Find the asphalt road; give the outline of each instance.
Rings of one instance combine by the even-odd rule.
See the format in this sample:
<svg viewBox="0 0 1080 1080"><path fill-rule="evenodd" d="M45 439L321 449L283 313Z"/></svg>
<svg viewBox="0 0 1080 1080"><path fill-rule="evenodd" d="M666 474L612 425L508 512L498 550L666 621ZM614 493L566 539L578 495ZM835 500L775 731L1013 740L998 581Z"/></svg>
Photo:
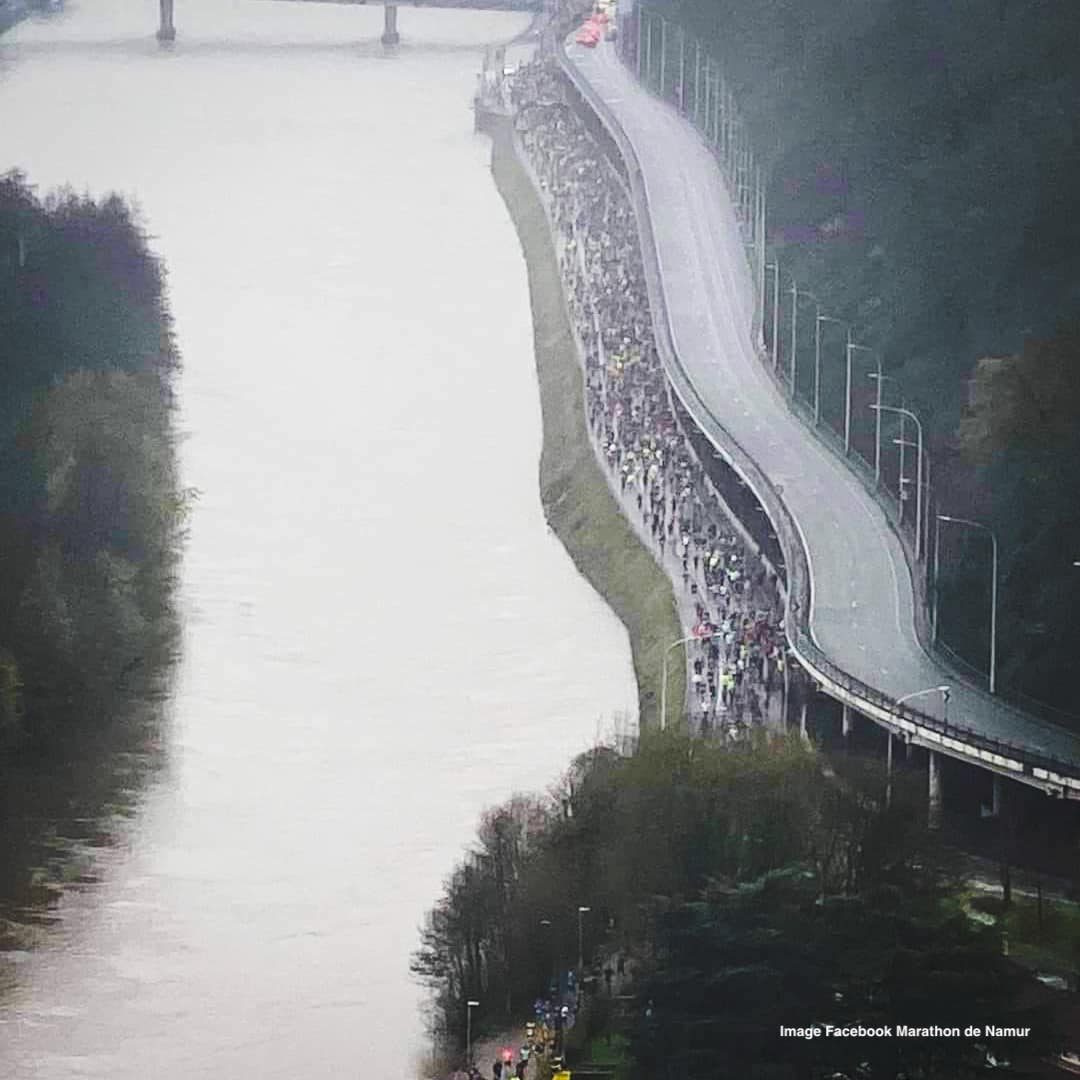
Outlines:
<svg viewBox="0 0 1080 1080"><path fill-rule="evenodd" d="M800 530L808 554L812 584L811 634L822 651L843 670L893 698L946 683L952 687L947 720L999 740L1021 744L1029 750L1080 765L1080 738L968 686L922 650L914 628L914 596L905 554L883 512L849 469L797 420L757 356L751 334L753 286L742 240L718 164L696 130L673 109L641 88L618 60L613 44L603 43L594 50L570 43L566 54L614 115L638 154L648 195L675 347L695 387L727 429L775 485L782 485L784 499ZM940 695L932 693L911 704L941 718Z"/></svg>

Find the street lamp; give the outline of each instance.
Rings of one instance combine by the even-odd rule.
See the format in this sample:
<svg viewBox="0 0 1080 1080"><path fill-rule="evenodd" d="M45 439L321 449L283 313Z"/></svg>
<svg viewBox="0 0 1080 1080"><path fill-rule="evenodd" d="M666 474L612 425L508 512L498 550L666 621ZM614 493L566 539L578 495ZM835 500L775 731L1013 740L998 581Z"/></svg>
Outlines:
<svg viewBox="0 0 1080 1080"><path fill-rule="evenodd" d="M820 326L822 322L829 322L845 326L847 330L847 390L848 412L850 412L850 392L851 370L850 358L851 338L851 326L843 320L826 315L817 314L815 322L815 374L814 397L814 415L815 427L820 421ZM845 453L847 453L849 424L845 422Z"/></svg>
<svg viewBox="0 0 1080 1080"><path fill-rule="evenodd" d="M470 1066L473 1065L471 1045L471 1013L473 1008L478 1007L480 1003L478 1001L469 999L467 1003L467 1055L466 1064Z"/></svg>
<svg viewBox="0 0 1080 1080"><path fill-rule="evenodd" d="M990 651L989 692L993 695L996 691L996 658L997 612L998 548L996 535L992 529L980 523L966 519L944 515L938 515L938 522L942 521L960 524L984 531L989 534L992 542L991 620L990 633ZM938 536L935 541L934 591L934 613L933 624L936 637L937 615L937 602L938 586L937 582L938 560Z"/></svg>
<svg viewBox="0 0 1080 1080"><path fill-rule="evenodd" d="M778 261L766 264L766 269L773 270L773 288L774 296L771 349L774 372L778 370L778 345L779 323L779 265Z"/></svg>
<svg viewBox="0 0 1080 1080"><path fill-rule="evenodd" d="M674 648L692 641L712 640L720 635L715 632L703 638L693 634L678 640L670 644L663 654L662 667L661 706L660 713L660 730L666 730L666 706L667 696L666 692L668 667L668 655Z"/></svg>
<svg viewBox="0 0 1080 1080"><path fill-rule="evenodd" d="M880 487L881 461L881 417L879 409L876 416L875 431L875 486ZM876 354L877 358L877 372L869 374L869 378L876 380L876 404L880 407L882 403L883 385L884 381L897 381L881 372L881 359L880 354Z"/></svg>
<svg viewBox="0 0 1080 1080"><path fill-rule="evenodd" d="M877 379L877 398L876 403L880 408L882 388L881 358L880 353L871 348L852 342L849 329L846 351L846 400L844 438L846 455L850 452L852 417L852 351L857 350L870 353L876 358L876 372L870 376ZM876 416L875 437L875 483L880 479L880 410Z"/></svg>
<svg viewBox="0 0 1080 1080"><path fill-rule="evenodd" d="M591 911L590 906L580 905L578 907L579 952L578 957L578 986L580 991L582 975L583 975L583 915Z"/></svg>
<svg viewBox="0 0 1080 1080"><path fill-rule="evenodd" d="M558 964L554 940L554 934L552 921L545 917L540 919L539 925L552 932L550 944L552 969L552 980L555 986L557 993L558 981Z"/></svg>
<svg viewBox="0 0 1080 1080"><path fill-rule="evenodd" d="M916 495L916 558L921 559L923 555L922 546L922 487L923 465L923 434L920 420L914 412L902 407L879 405L875 404L869 407L874 410L880 415L881 411L892 412L913 420L917 428L917 464Z"/></svg>
<svg viewBox="0 0 1080 1080"><path fill-rule="evenodd" d="M942 697L943 711L943 721L947 724L947 707L951 692L951 688L946 685L941 685L924 689L907 694L898 699L896 703L898 706L914 698L925 695L935 693L940 693Z"/></svg>
<svg viewBox="0 0 1080 1080"><path fill-rule="evenodd" d="M792 340L790 378L790 390L793 401L796 396L797 335L797 312L800 295L796 282L793 278L791 289L793 299L792 308L791 338ZM811 299L815 304L818 314L820 314L820 303L816 297L805 289L801 295Z"/></svg>
<svg viewBox="0 0 1080 1080"><path fill-rule="evenodd" d="M662 676L660 722L660 730L666 730L666 712L667 690L668 656L673 649L695 639L693 634L671 643L664 652L662 663Z"/></svg>

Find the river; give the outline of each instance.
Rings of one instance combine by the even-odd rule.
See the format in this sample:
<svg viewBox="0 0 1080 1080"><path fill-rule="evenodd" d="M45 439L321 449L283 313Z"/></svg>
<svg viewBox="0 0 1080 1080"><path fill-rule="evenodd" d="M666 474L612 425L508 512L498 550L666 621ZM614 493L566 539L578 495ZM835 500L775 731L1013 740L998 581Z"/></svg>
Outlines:
<svg viewBox="0 0 1080 1080"><path fill-rule="evenodd" d="M0 1004L0 1075L13 1078L412 1077L426 1048L409 958L423 914L472 835L479 811L518 790L542 789L620 712L637 715L628 637L546 528L536 486L541 433L525 269L516 235L488 171L489 142L473 133L470 101L485 42L509 39L528 23L516 14L400 9L401 48L387 55L379 43L383 9L221 0L178 0L176 49L159 50L153 0L87 0L0 37L0 171L19 166L43 192L64 182L97 195L115 189L137 200L155 249L165 258L184 369L180 382L183 482L199 489L183 568L184 653L158 745L129 774L124 806L91 806L75 772L79 809L47 809L50 836L107 834L88 846L82 886L65 891L38 946L4 961L14 973Z"/></svg>

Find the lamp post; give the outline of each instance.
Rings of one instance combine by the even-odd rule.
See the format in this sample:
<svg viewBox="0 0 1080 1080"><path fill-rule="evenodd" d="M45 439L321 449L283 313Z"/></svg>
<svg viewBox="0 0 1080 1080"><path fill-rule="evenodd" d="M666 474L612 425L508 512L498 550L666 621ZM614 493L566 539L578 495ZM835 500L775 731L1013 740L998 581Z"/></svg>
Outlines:
<svg viewBox="0 0 1080 1080"><path fill-rule="evenodd" d="M951 688L946 685L942 685L924 689L907 694L898 699L896 703L898 706L909 700L928 694L935 693L940 693L942 697L943 715L943 721L947 724L947 707L951 692Z"/></svg>
<svg viewBox="0 0 1080 1080"><path fill-rule="evenodd" d="M790 390L793 401L796 396L797 344L797 312L800 295L811 299L815 304L818 314L820 314L820 302L813 294L805 290L800 294L796 281L793 279L791 289L792 298L791 347Z"/></svg>
<svg viewBox="0 0 1080 1080"><path fill-rule="evenodd" d="M583 915L591 911L590 906L580 905L578 907L579 952L578 957L578 986L580 990L583 972Z"/></svg>
<svg viewBox="0 0 1080 1080"><path fill-rule="evenodd" d="M552 921L549 918L545 917L540 919L540 925L551 932L551 940L549 943L551 951L552 975L552 980L555 985L557 992L558 978L558 964L554 942L554 934Z"/></svg>
<svg viewBox="0 0 1080 1080"><path fill-rule="evenodd" d="M880 406L882 405L883 385L884 381L895 381L889 376L884 375L881 370L881 355L877 353L877 369L875 373L871 373L869 377L876 380L876 403L879 408L876 414L875 431L875 486L880 487L881 469L881 419Z"/></svg>
<svg viewBox="0 0 1080 1080"><path fill-rule="evenodd" d="M916 558L921 559L923 554L922 547L922 501L923 449L923 434L920 420L915 413L905 408L895 406L871 405L871 409L875 410L879 415L881 411L892 412L911 419L915 422L917 430L916 527Z"/></svg>
<svg viewBox="0 0 1080 1080"><path fill-rule="evenodd" d="M662 676L660 722L660 730L666 730L667 678L668 672L668 656L673 649L694 639L694 635L690 635L671 643L665 651L662 662Z"/></svg>
<svg viewBox="0 0 1080 1080"><path fill-rule="evenodd" d="M990 633L990 649L989 692L993 695L996 691L996 648L997 624L998 545L996 535L992 529L987 526L972 520L944 515L939 515L937 520L965 525L989 533L992 544L991 618ZM937 553L935 549L934 592L935 596L934 613L934 626L936 632L937 596Z"/></svg>
<svg viewBox="0 0 1080 1080"><path fill-rule="evenodd" d="M820 324L828 322L847 327L847 390L848 416L850 412L850 394L851 372L850 354L851 344L851 326L843 320L826 315L818 314L815 321L815 375L814 398L814 417L815 427L820 421ZM845 454L849 443L848 433L850 425L846 418L845 425Z"/></svg>
<svg viewBox="0 0 1080 1080"><path fill-rule="evenodd" d="M850 452L852 417L852 351L862 351L872 354L876 359L876 371L870 376L877 379L877 397L876 404L880 410L882 392L881 385L884 377L881 373L881 358L879 353L874 349L852 342L849 331L846 352L846 399L845 422L845 455ZM881 432L880 411L876 415L875 438L875 484L880 480L880 438Z"/></svg>
<svg viewBox="0 0 1080 1080"><path fill-rule="evenodd" d="M472 1057L471 1034L471 1015L472 1009L479 1006L479 1001L469 999L467 1003L467 1049L466 1062L467 1066L473 1065Z"/></svg>
<svg viewBox="0 0 1080 1080"><path fill-rule="evenodd" d="M778 258L775 262L767 264L767 269L773 270L773 288L774 296L771 349L774 372L778 370L778 345L779 323L779 265Z"/></svg>
<svg viewBox="0 0 1080 1080"><path fill-rule="evenodd" d="M664 652L662 664L662 675L660 721L660 730L666 730L666 715L668 658L669 652L679 646L694 641L714 640L720 635L715 632L704 638L692 634L671 643Z"/></svg>

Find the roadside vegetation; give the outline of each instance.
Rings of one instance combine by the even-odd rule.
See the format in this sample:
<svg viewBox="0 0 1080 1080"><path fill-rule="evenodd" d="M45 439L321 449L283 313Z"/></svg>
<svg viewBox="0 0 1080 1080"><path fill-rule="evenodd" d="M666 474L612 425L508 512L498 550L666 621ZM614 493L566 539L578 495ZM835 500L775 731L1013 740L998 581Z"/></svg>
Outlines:
<svg viewBox="0 0 1080 1080"><path fill-rule="evenodd" d="M22 174L0 177L0 552L0 748L62 743L77 728L102 724L127 700L160 692L178 641L172 591L187 502L176 473L173 384L179 362L166 301L164 270L150 251L134 210L115 194L97 201L66 190L40 199Z"/></svg>
<svg viewBox="0 0 1080 1080"><path fill-rule="evenodd" d="M727 745L670 732L646 732L634 756L623 757L602 745L579 757L547 797L519 796L484 813L473 849L453 873L424 926L412 969L433 991L437 1031L452 1046L464 1045L465 1000L475 999L474 1030L498 1029L531 1013L533 999L546 994L553 971L577 966L578 906L588 906L583 944L587 972L607 966L618 952L632 965L631 991L614 998L596 978L566 1043L569 1062L610 1062L627 1079L672 1075L707 1078L865 1076L958 1077L980 1067L989 1051L999 1058L1032 1057L1059 1048L1050 1012L1033 977L1004 954L1000 924L969 917L962 884L951 876L935 835L925 827L922 790L897 783L887 804L883 774L863 761L830 766L798 737L758 737ZM1032 1027L1031 1036L1017 1040L978 1037L839 1039L779 1038L779 1026L846 1025Z"/></svg>
<svg viewBox="0 0 1080 1080"><path fill-rule="evenodd" d="M582 574L602 596L628 630L638 688L640 725L647 728L658 720L662 663L664 648L682 636L670 581L637 537L611 493L589 441L584 408L584 382L563 294L563 288L547 219L532 183L514 152L509 126L493 131L493 173L521 239L528 270L537 369L543 418L543 442L539 481L546 518ZM669 676L668 707L674 715L681 715L685 698L685 668L674 664L676 670Z"/></svg>
<svg viewBox="0 0 1080 1080"><path fill-rule="evenodd" d="M1009 0L957 6L902 0L649 0L649 7L680 24L721 62L768 178L769 244L783 271L780 352L790 350L790 277L820 298L822 312L853 323L857 341L883 351L889 404L905 402L921 416L933 454L932 484L940 512L980 521L997 531L1000 547L999 688L1032 696L1080 717L1073 669L1080 642L1080 573L1074 564L1080 557L1080 402L1075 371L1080 360L1080 73L1073 48L1080 37L1080 7L1068 0L1052 0L1037 7ZM950 525L942 535L941 637L975 667L987 671L990 553L986 535ZM844 328L822 325L822 415L835 426L842 423L844 404ZM864 455L873 455L872 385L856 364L854 438ZM800 367L810 378L814 342L813 307L800 316ZM887 429L884 477L895 491L898 460ZM679 34L669 32L668 82L678 77Z"/></svg>

